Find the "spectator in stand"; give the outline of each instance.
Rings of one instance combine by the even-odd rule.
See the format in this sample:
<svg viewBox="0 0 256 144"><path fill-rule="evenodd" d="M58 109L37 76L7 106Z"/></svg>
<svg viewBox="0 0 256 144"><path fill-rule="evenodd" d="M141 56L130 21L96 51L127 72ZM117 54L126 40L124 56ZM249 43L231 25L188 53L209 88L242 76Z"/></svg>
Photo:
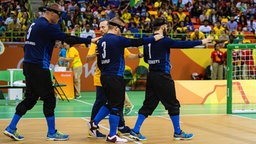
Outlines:
<svg viewBox="0 0 256 144"><path fill-rule="evenodd" d="M94 31L91 27L91 25L87 23L86 25L86 29L84 30L80 33L80 37L85 38L92 37L90 38L95 38L96 36Z"/></svg>
<svg viewBox="0 0 256 144"><path fill-rule="evenodd" d="M213 29L214 30L216 35L219 37L221 35L221 31L224 31L225 29L221 24L221 22L219 21L217 21L214 26Z"/></svg>
<svg viewBox="0 0 256 144"><path fill-rule="evenodd" d="M238 23L235 21L234 16L231 16L229 21L227 23L227 29L230 31L228 32L236 31L238 26Z"/></svg>
<svg viewBox="0 0 256 144"><path fill-rule="evenodd" d="M21 26L21 30L25 32L27 29L27 28L31 23L30 18L28 16L28 12L24 12L22 17L19 19Z"/></svg>
<svg viewBox="0 0 256 144"><path fill-rule="evenodd" d="M194 31L194 26L192 22L191 23L191 18L187 15L185 18L184 24L187 28L187 30L191 32L192 31Z"/></svg>
<svg viewBox="0 0 256 144"><path fill-rule="evenodd" d="M77 23L74 28L73 28L71 32L71 36L79 36L80 34L80 27Z"/></svg>
<svg viewBox="0 0 256 144"><path fill-rule="evenodd" d="M203 26L202 24L199 28L199 31L203 32L205 35L208 35L212 29L209 25L209 24L208 20L204 20Z"/></svg>
<svg viewBox="0 0 256 144"><path fill-rule="evenodd" d="M6 31L7 31L7 29L3 22L4 21L0 21L0 37L4 38L2 37L4 36ZM3 41L3 40L2 39L2 41Z"/></svg>
<svg viewBox="0 0 256 144"><path fill-rule="evenodd" d="M132 18L131 13L129 13L127 9L123 11L125 12L122 13L121 19L126 23L129 23L130 19Z"/></svg>
<svg viewBox="0 0 256 144"><path fill-rule="evenodd" d="M184 21L186 16L188 16L183 12L183 8L181 7L179 7L178 10L177 16L179 17L179 21Z"/></svg>
<svg viewBox="0 0 256 144"><path fill-rule="evenodd" d="M238 25L239 28L240 26L243 30L244 26L247 30L247 17L245 15L241 15L239 18Z"/></svg>
<svg viewBox="0 0 256 144"><path fill-rule="evenodd" d="M13 10L10 14L10 15L5 21L5 25L7 25L11 23L11 21L12 23L14 19L18 19L17 18L14 11ZM19 22L19 20L16 21Z"/></svg>
<svg viewBox="0 0 256 144"><path fill-rule="evenodd" d="M190 39L191 41L196 40L200 40L205 39L205 36L203 32L199 31L199 29L195 29L194 33L193 31L191 35L190 34Z"/></svg>
<svg viewBox="0 0 256 144"><path fill-rule="evenodd" d="M140 13L136 13L136 14L133 19L137 26L138 25L139 25L141 21L140 20Z"/></svg>
<svg viewBox="0 0 256 144"><path fill-rule="evenodd" d="M19 42L20 40L20 38L16 38L20 36L21 30L21 24L16 20L18 20L15 16L13 20L13 21L8 24L7 26L7 30L9 34L13 36L13 41Z"/></svg>
<svg viewBox="0 0 256 144"><path fill-rule="evenodd" d="M220 51L220 46L219 44L215 44L214 46L214 50L211 54L211 62L212 70L212 74L211 76L212 80L222 80L223 78L223 71L224 58L223 53L224 52Z"/></svg>
<svg viewBox="0 0 256 144"><path fill-rule="evenodd" d="M157 0L156 2L155 0L154 6L153 6L155 10L156 10L161 7L162 3L162 1L161 0Z"/></svg>
<svg viewBox="0 0 256 144"><path fill-rule="evenodd" d="M179 25L176 30L175 33L176 31L177 35L176 37L181 39L182 40L186 40L187 38L188 28L184 25L184 21L180 21L179 24Z"/></svg>
<svg viewBox="0 0 256 144"><path fill-rule="evenodd" d="M131 25L131 27L129 29L132 33L134 36L134 38L140 38L139 30L137 25L134 21Z"/></svg>
<svg viewBox="0 0 256 144"><path fill-rule="evenodd" d="M247 22L248 30L249 31L254 33L256 29L256 22L254 20L254 16L252 16L254 15L250 16L250 18Z"/></svg>
<svg viewBox="0 0 256 144"><path fill-rule="evenodd" d="M193 5L193 8L191 10L191 16L197 18L199 18L200 14L201 14L203 9L202 8L199 3L199 1L195 1Z"/></svg>
<svg viewBox="0 0 256 144"><path fill-rule="evenodd" d="M218 20L218 15L215 9L212 9L211 13L209 17L209 21L211 24L215 24Z"/></svg>
<svg viewBox="0 0 256 144"><path fill-rule="evenodd" d="M204 21L207 20L208 20L208 18L206 14L206 10L207 11L205 8L202 13L201 13L199 17L200 21L200 24L204 24Z"/></svg>
<svg viewBox="0 0 256 144"><path fill-rule="evenodd" d="M117 11L115 6L113 5L111 5L110 8L111 8L109 12L108 13L108 19L112 19L113 18L117 15L116 11Z"/></svg>

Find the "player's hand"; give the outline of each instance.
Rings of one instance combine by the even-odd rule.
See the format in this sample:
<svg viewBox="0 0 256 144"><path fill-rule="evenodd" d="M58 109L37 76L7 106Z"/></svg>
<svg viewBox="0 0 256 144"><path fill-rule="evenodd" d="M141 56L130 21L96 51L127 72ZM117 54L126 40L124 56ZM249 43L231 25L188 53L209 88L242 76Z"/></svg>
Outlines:
<svg viewBox="0 0 256 144"><path fill-rule="evenodd" d="M102 36L99 37L93 38L91 40L92 43L97 43L97 42Z"/></svg>
<svg viewBox="0 0 256 144"><path fill-rule="evenodd" d="M159 34L155 35L154 34L155 41L157 41L163 38L164 38L164 36Z"/></svg>
<svg viewBox="0 0 256 144"><path fill-rule="evenodd" d="M202 44L204 44L211 43L213 40L214 39L209 37L207 38L202 40Z"/></svg>

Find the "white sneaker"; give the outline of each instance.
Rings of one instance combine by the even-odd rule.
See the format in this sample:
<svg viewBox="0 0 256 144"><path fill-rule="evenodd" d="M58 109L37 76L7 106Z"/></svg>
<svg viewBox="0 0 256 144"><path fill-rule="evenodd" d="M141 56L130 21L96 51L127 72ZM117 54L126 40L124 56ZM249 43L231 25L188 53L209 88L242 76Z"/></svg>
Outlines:
<svg viewBox="0 0 256 144"><path fill-rule="evenodd" d="M126 139L120 138L117 134L111 137L108 135L107 140L105 141L115 143L116 142L120 142L125 143L129 141Z"/></svg>

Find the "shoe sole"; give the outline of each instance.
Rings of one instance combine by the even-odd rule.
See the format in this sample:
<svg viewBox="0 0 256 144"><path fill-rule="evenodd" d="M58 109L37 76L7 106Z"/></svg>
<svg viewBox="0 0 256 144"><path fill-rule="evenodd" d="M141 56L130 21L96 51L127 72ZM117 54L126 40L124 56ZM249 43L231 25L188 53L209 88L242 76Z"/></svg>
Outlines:
<svg viewBox="0 0 256 144"><path fill-rule="evenodd" d="M137 141L145 141L147 139L139 139L138 137L130 135L129 137Z"/></svg>
<svg viewBox="0 0 256 144"><path fill-rule="evenodd" d="M12 134L7 131L4 131L3 134L9 137L14 140L19 141L25 140L23 139L25 138L21 139L20 139L16 137Z"/></svg>
<svg viewBox="0 0 256 144"><path fill-rule="evenodd" d="M70 138L61 139L53 138L47 138L48 141L66 141Z"/></svg>
<svg viewBox="0 0 256 144"><path fill-rule="evenodd" d="M106 138L106 136L104 137L98 137L92 136L89 132L88 134L88 138L93 138L102 139ZM90 131L90 130L89 129L89 131Z"/></svg>
<svg viewBox="0 0 256 144"><path fill-rule="evenodd" d="M178 140L176 141L181 140L187 141L185 140L190 140L194 137L193 136L189 138L174 138L174 140Z"/></svg>
<svg viewBox="0 0 256 144"><path fill-rule="evenodd" d="M88 135L91 137L97 138L97 137L90 129L91 126L90 123L87 123L89 130L88 131Z"/></svg>

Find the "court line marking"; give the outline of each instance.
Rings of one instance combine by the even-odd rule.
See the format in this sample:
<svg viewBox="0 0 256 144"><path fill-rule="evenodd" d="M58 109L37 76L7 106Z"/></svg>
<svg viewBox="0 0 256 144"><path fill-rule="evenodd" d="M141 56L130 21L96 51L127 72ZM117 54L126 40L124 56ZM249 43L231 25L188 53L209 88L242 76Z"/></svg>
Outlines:
<svg viewBox="0 0 256 144"><path fill-rule="evenodd" d="M135 140L130 138L126 136L121 136L123 137L129 141L134 143L137 144L143 144L141 142L135 141ZM100 124L98 124L98 126L108 131L110 130L110 129ZM91 121L85 118L80 118L83 120L88 122Z"/></svg>
<svg viewBox="0 0 256 144"><path fill-rule="evenodd" d="M91 103L86 102L81 100L75 99L74 100L82 103L87 104L91 106L93 106L93 104Z"/></svg>

